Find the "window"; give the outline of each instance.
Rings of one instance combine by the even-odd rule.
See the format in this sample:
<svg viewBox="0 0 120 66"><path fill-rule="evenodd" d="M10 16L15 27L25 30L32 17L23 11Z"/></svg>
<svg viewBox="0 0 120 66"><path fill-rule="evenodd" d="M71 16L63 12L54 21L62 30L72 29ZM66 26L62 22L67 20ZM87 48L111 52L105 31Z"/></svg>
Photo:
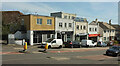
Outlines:
<svg viewBox="0 0 120 66"><path fill-rule="evenodd" d="M79 25L78 24L76 28L77 28L78 31L79 29Z"/></svg>
<svg viewBox="0 0 120 66"><path fill-rule="evenodd" d="M92 31L94 31L94 28L92 28Z"/></svg>
<svg viewBox="0 0 120 66"><path fill-rule="evenodd" d="M69 27L72 27L72 25L73 24L69 23Z"/></svg>
<svg viewBox="0 0 120 66"><path fill-rule="evenodd" d="M70 20L70 15L69 18Z"/></svg>
<svg viewBox="0 0 120 66"><path fill-rule="evenodd" d="M86 26L84 26L83 28L85 31L86 27Z"/></svg>
<svg viewBox="0 0 120 66"><path fill-rule="evenodd" d="M111 38L107 37L107 41L109 41L109 39Z"/></svg>
<svg viewBox="0 0 120 66"><path fill-rule="evenodd" d="M95 31L97 31L97 28L95 28Z"/></svg>
<svg viewBox="0 0 120 66"><path fill-rule="evenodd" d="M42 19L37 19L37 24L42 24Z"/></svg>
<svg viewBox="0 0 120 66"><path fill-rule="evenodd" d="M65 27L67 27L67 23L65 23Z"/></svg>
<svg viewBox="0 0 120 66"><path fill-rule="evenodd" d="M111 31L114 32L114 30Z"/></svg>
<svg viewBox="0 0 120 66"><path fill-rule="evenodd" d="M82 31L82 27L81 25L81 29Z"/></svg>
<svg viewBox="0 0 120 66"><path fill-rule="evenodd" d="M72 16L72 19L74 19L74 16Z"/></svg>
<svg viewBox="0 0 120 66"><path fill-rule="evenodd" d="M52 20L51 19L47 19L47 24L50 25L52 24Z"/></svg>
<svg viewBox="0 0 120 66"><path fill-rule="evenodd" d="M50 34L47 34L47 38L50 38Z"/></svg>
<svg viewBox="0 0 120 66"><path fill-rule="evenodd" d="M106 37L104 37L105 42L106 41Z"/></svg>
<svg viewBox="0 0 120 66"><path fill-rule="evenodd" d="M104 30L104 33L106 33L106 30Z"/></svg>
<svg viewBox="0 0 120 66"><path fill-rule="evenodd" d="M88 29L91 31L91 28Z"/></svg>
<svg viewBox="0 0 120 66"><path fill-rule="evenodd" d="M65 18L67 18L66 14L64 17Z"/></svg>
<svg viewBox="0 0 120 66"><path fill-rule="evenodd" d="M59 27L62 27L62 23L59 23Z"/></svg>
<svg viewBox="0 0 120 66"><path fill-rule="evenodd" d="M56 43L56 40L55 40L50 43Z"/></svg>

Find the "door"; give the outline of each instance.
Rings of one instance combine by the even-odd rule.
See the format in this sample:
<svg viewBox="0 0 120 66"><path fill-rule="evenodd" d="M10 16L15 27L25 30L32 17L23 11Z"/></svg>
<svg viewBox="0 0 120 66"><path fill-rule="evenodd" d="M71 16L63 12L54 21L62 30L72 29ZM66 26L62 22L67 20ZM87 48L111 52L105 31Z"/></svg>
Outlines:
<svg viewBox="0 0 120 66"><path fill-rule="evenodd" d="M51 43L51 47L57 47L56 39L55 41L54 39Z"/></svg>

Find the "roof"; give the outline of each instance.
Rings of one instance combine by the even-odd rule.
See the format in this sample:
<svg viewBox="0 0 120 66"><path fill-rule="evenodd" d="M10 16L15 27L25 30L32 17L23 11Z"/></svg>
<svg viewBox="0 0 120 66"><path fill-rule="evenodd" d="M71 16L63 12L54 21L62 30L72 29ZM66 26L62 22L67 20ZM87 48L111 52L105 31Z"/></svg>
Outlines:
<svg viewBox="0 0 120 66"><path fill-rule="evenodd" d="M112 24L112 25L116 30L120 30L120 25L116 24Z"/></svg>
<svg viewBox="0 0 120 66"><path fill-rule="evenodd" d="M106 29L116 29L114 27L110 25L106 22L98 22L101 28Z"/></svg>
<svg viewBox="0 0 120 66"><path fill-rule="evenodd" d="M55 12L50 14L59 13L63 13L68 14L77 15L75 14L70 13L60 12Z"/></svg>
<svg viewBox="0 0 120 66"><path fill-rule="evenodd" d="M94 21L93 21L88 25L98 25L99 22L99 24L99 26L104 29L116 29L111 25L110 25L106 22L102 22L98 21L98 22Z"/></svg>
<svg viewBox="0 0 120 66"><path fill-rule="evenodd" d="M21 13L19 14L24 15L22 12L18 11L0 11L0 12L5 13L16 13L14 12L19 13Z"/></svg>
<svg viewBox="0 0 120 66"><path fill-rule="evenodd" d="M42 15L32 14L29 14L25 15L21 15L24 16L31 16L29 15L38 16L49 17L54 17L52 16L48 16Z"/></svg>

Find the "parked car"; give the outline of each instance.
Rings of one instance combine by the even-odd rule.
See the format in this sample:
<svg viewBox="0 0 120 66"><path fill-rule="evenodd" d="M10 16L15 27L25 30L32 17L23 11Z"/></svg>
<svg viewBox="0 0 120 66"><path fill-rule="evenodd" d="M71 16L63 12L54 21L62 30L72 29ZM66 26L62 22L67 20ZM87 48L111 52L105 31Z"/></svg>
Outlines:
<svg viewBox="0 0 120 66"><path fill-rule="evenodd" d="M111 48L107 49L106 54L107 55L117 56L120 55L120 46L112 46Z"/></svg>
<svg viewBox="0 0 120 66"><path fill-rule="evenodd" d="M112 46L113 45L113 41L109 41L105 43L109 46Z"/></svg>
<svg viewBox="0 0 120 66"><path fill-rule="evenodd" d="M99 42L101 41L97 42L97 46L102 47L106 47L108 45L104 42Z"/></svg>
<svg viewBox="0 0 120 66"><path fill-rule="evenodd" d="M74 47L72 48L76 47L80 48L80 43L76 41L69 41L65 42L65 47L71 48Z"/></svg>
<svg viewBox="0 0 120 66"><path fill-rule="evenodd" d="M48 39L47 41L43 42L42 41L41 47L45 47L46 44L48 44L48 48L54 48L55 47L62 48L63 44L63 43L62 39Z"/></svg>
<svg viewBox="0 0 120 66"><path fill-rule="evenodd" d="M81 42L81 46L88 46L86 47L92 46L96 46L98 44L91 40L82 40Z"/></svg>

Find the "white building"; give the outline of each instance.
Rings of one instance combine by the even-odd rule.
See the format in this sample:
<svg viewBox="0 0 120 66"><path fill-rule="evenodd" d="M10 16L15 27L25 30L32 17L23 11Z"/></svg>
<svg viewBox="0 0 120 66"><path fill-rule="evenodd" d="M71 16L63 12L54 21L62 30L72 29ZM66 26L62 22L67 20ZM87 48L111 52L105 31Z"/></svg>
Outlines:
<svg viewBox="0 0 120 66"><path fill-rule="evenodd" d="M71 19L67 19L55 17L55 38L62 38L64 42L68 41L69 40L74 40L73 34L74 32L74 21Z"/></svg>

